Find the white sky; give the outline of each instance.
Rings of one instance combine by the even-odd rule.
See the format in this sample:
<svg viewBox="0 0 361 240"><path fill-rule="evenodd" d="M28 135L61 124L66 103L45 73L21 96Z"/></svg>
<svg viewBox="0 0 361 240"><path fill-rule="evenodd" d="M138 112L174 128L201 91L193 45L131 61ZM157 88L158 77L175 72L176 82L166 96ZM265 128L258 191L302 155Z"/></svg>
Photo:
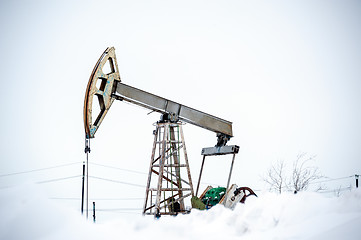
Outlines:
<svg viewBox="0 0 361 240"><path fill-rule="evenodd" d="M0 62L2 91L0 128L2 132L0 146L1 161L0 174L4 174L70 163L84 160L83 100L88 79L97 60L106 47L115 46L120 73L123 82L233 122L234 138L228 143L240 145L240 151L236 159L232 182L256 188L264 187L260 177L273 162L283 158L289 165L302 151L317 156L315 163L324 175L333 178L361 174L361 44L361 4L357 1L0 1ZM91 161L103 164L147 172L151 152L153 123L160 118L157 114L147 115L148 111L122 102L115 102L92 143ZM197 180L201 159L200 148L212 146L216 143L215 134L188 124L184 128L194 184ZM209 174L205 181L213 182L226 181L231 158L210 161L205 169ZM124 179L145 185L146 176L131 176L126 173L115 175L106 170L98 173L111 178ZM43 178L64 177L80 174L80 164L73 169L60 169ZM0 178L3 187L24 179L24 174L8 178ZM141 189L133 195L143 198L145 190ZM80 183L76 182L73 194L78 194ZM69 188L59 183L59 188Z"/></svg>

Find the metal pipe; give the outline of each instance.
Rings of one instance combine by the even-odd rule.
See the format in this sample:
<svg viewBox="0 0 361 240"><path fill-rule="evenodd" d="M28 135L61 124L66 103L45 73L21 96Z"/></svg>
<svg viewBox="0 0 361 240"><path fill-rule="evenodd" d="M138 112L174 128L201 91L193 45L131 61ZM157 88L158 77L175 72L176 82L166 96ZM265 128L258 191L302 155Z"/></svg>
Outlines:
<svg viewBox="0 0 361 240"><path fill-rule="evenodd" d="M90 149L90 139L86 138L85 141L85 145L86 161L86 218L88 219L89 206L88 205L89 193L88 195L89 185L89 177L88 170L89 166L88 155L89 154L91 150Z"/></svg>
<svg viewBox="0 0 361 240"><path fill-rule="evenodd" d="M203 170L204 163L205 159L206 156L204 154L201 166L200 173L197 185L196 196L198 196L198 192L201 178Z"/></svg>
<svg viewBox="0 0 361 240"><path fill-rule="evenodd" d="M86 180L87 184L85 185L87 186L86 193L86 217L88 220L88 210L89 212L88 204L88 200L89 194L88 196L89 183L88 178L89 180L88 176L89 178L88 170L89 166L88 159L88 152L86 155L87 164L86 169L87 174L86 172Z"/></svg>
<svg viewBox="0 0 361 240"><path fill-rule="evenodd" d="M82 180L82 193L81 208L81 213L83 216L84 206L84 192L85 176L85 162L83 162L83 169L82 173L83 171Z"/></svg>
<svg viewBox="0 0 361 240"><path fill-rule="evenodd" d="M229 186L232 173L234 161L236 153L234 153L233 156L230 170L229 177L227 183L225 198L223 199L226 199Z"/></svg>
<svg viewBox="0 0 361 240"><path fill-rule="evenodd" d="M95 202L93 202L93 222L95 223L96 222L95 209Z"/></svg>

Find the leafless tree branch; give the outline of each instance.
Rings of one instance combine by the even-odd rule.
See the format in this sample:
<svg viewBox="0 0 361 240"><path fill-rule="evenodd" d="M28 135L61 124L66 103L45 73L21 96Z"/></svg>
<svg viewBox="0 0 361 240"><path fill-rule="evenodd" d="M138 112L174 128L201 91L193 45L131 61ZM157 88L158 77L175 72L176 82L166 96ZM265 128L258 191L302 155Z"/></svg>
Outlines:
<svg viewBox="0 0 361 240"><path fill-rule="evenodd" d="M323 177L320 172L318 168L318 167L310 165L314 160L315 156L307 156L306 152L298 155L294 163L293 164L292 176L290 182L291 187L292 186L293 190L297 192L299 191L306 190L311 182L312 182Z"/></svg>
<svg viewBox="0 0 361 240"><path fill-rule="evenodd" d="M320 172L318 168L312 165L312 163L316 156L309 156L305 153L300 153L302 154L297 155L296 160L294 161L291 173L289 177L287 177L286 172L286 165L284 160L277 161L271 165L263 179L270 187L270 190L280 193L286 188L296 192L308 189L309 184L318 179L323 177Z"/></svg>
<svg viewBox="0 0 361 240"><path fill-rule="evenodd" d="M282 191L285 186L286 179L285 174L285 164L283 160L277 162L276 163L271 165L263 179L269 186L270 184L270 190L273 190L279 193L282 193Z"/></svg>

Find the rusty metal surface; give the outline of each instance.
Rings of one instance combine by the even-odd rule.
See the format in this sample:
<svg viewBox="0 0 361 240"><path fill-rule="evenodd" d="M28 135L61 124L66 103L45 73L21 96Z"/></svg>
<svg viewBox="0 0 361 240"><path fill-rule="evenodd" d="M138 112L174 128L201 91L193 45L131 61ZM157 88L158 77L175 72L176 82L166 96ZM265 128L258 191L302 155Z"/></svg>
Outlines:
<svg viewBox="0 0 361 240"><path fill-rule="evenodd" d="M246 198L250 196L253 196L258 197L257 195L251 188L247 187L241 187L236 190L241 191L245 194L244 195L240 201L241 203L245 203Z"/></svg>
<svg viewBox="0 0 361 240"><path fill-rule="evenodd" d="M153 164L157 161L154 161L156 150L158 134L159 134L159 128L157 127L154 133L154 138L152 151L150 164L149 166L149 170L147 182L146 189L144 205L143 210L143 214L145 214L148 209L147 208L148 203L148 199L150 199L150 205L153 206L152 197L152 191L148 188L150 188L152 172L153 172Z"/></svg>
<svg viewBox="0 0 361 240"><path fill-rule="evenodd" d="M114 81L120 81L120 79L114 47L106 49L101 56L97 62L93 70L89 79L85 95L83 114L84 114L84 123L86 138L93 138L95 133L99 127L114 100L111 96L114 91L113 87L114 85ZM93 112L94 96L96 96L99 104L100 110L98 116L94 116L95 120L93 118ZM103 69L106 64L110 64L110 73L104 73ZM100 81L100 85L101 86L97 87L97 82Z"/></svg>
<svg viewBox="0 0 361 240"><path fill-rule="evenodd" d="M146 196L143 210L143 214L150 214L157 217L163 215L176 215L180 212L187 212L183 199L193 196L193 186L189 166L181 123L172 123L168 122L162 123L157 122L156 128L148 177L146 189ZM183 179L181 175L188 177L188 182ZM178 210L175 210L175 204L178 204ZM152 176L155 176L154 180L152 182ZM183 156L181 156L181 151L182 150Z"/></svg>
<svg viewBox="0 0 361 240"><path fill-rule="evenodd" d="M188 183L191 189L191 194L192 198L194 196L193 183L192 181L191 174L189 166L188 156L186 148L184 136L183 129L180 125L180 133L182 142L184 146L184 159L187 166L187 171L189 183Z"/></svg>
<svg viewBox="0 0 361 240"><path fill-rule="evenodd" d="M208 190L212 189L214 187L210 186L207 186L207 187L202 193L199 197L199 199L202 199L204 197Z"/></svg>

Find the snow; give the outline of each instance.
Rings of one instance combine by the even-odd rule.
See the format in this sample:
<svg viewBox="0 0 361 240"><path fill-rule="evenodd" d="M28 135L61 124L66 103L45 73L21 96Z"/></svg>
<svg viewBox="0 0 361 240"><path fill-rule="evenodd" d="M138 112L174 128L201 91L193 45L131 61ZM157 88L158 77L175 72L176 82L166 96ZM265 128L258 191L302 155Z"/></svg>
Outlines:
<svg viewBox="0 0 361 240"><path fill-rule="evenodd" d="M39 186L34 184L29 184L0 190L0 203L2 216L0 220L0 239L47 239L52 240L63 239L146 239L170 238L175 239L218 239L222 237L229 239L287 239L358 239L358 231L361 226L361 191L357 188L338 197L327 197L319 193L303 192L297 194L285 193L280 195L266 192L259 193L259 198L249 197L245 204L238 204L233 211L218 205L207 211L192 210L191 214L174 217L161 217L158 221L150 217L141 215L131 218L122 217L118 219L103 223L94 223L80 215L80 212L63 205L59 205L56 201L49 199Z"/></svg>

